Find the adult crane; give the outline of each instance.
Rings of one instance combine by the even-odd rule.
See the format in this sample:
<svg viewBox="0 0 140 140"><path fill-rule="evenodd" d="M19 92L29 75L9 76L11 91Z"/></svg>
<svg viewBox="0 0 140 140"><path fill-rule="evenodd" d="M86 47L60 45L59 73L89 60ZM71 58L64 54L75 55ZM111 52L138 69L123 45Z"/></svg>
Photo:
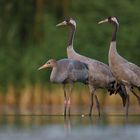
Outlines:
<svg viewBox="0 0 140 140"><path fill-rule="evenodd" d="M56 25L57 26L68 26L69 28L69 33L67 49L67 57L71 59L77 60L83 62L87 64L89 69L89 87L91 95L91 103L90 107L89 116L91 116L92 112L94 97L95 97L96 104L98 112L99 117L100 115L100 107L98 99L96 95L96 89L101 88L107 89L109 90L111 94L115 92L115 89L117 93L118 91L120 95L121 96L123 101L123 105L125 106L126 98L126 93L125 89L122 85L117 88L117 91L116 88L116 80L111 71L111 70L108 65L105 64L101 62L94 59L89 58L85 56L79 54L74 50L73 46L73 42L76 29L76 22L74 19L70 18Z"/></svg>
<svg viewBox="0 0 140 140"><path fill-rule="evenodd" d="M117 31L119 27L119 23L116 17L115 16L109 17L99 22L99 24L109 22L107 23L111 23L113 25L114 29L112 36L112 38L110 44L109 53L108 55L109 65L112 71L118 82L119 83L123 83L121 84L125 85L127 92L127 100L126 111L126 115L128 115L129 101L129 94L128 94L130 91L135 95L137 99L139 104L140 104L140 97L134 92L133 87L136 87L140 89L140 67L126 60L126 59L119 55L116 48L116 39Z"/></svg>
<svg viewBox="0 0 140 140"><path fill-rule="evenodd" d="M70 59L62 59L57 61L54 59L50 59L42 66L37 70L40 70L46 68L52 67L51 77L50 75L50 81L53 82L57 83L61 83L63 84L64 98L64 106L65 104L64 111L64 116L66 116L67 108L68 106L68 115L70 115L70 113L71 97L73 90L73 83L78 82L85 83L83 84L88 84L88 76L89 78L88 70L88 66L86 64L79 61L74 60ZM66 89L66 84L69 83L70 85L70 92L69 96L67 96Z"/></svg>

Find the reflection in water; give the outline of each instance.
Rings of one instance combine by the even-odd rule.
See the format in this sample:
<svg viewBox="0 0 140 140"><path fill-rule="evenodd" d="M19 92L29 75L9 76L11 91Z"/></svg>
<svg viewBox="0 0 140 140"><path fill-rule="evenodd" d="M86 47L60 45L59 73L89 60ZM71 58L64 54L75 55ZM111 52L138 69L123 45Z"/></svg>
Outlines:
<svg viewBox="0 0 140 140"><path fill-rule="evenodd" d="M0 116L0 140L16 140L14 139L23 140L46 140L56 140L54 139L61 140L65 140L65 139L69 140L73 139L76 140L80 139L78 140L98 139L102 139L107 140L111 138L111 139L116 140L120 138L121 139L125 139L129 140L134 139L139 139L140 135L140 116L130 116L127 118L124 116L101 116L100 118L97 116L87 117L89 116L72 116L68 117L58 116L8 116L4 115L6 116Z"/></svg>
<svg viewBox="0 0 140 140"><path fill-rule="evenodd" d="M67 134L71 134L71 117L70 116L66 116L65 118L64 116L64 129L65 129Z"/></svg>

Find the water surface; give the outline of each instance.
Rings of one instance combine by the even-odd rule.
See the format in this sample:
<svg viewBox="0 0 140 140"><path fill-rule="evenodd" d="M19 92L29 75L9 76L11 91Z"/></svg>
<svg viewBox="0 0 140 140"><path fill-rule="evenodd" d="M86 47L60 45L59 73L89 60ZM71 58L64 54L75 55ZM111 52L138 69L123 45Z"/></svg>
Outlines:
<svg viewBox="0 0 140 140"><path fill-rule="evenodd" d="M39 116L20 115L16 116L12 115L3 115L5 116L0 116L0 140L103 140L110 140L108 139L115 140L121 139L126 140L139 140L140 138L140 116L138 115L132 115L127 118L125 116L121 115L105 115L100 117L96 116L89 117L87 116L73 116L64 118L63 116L45 116L37 115Z"/></svg>

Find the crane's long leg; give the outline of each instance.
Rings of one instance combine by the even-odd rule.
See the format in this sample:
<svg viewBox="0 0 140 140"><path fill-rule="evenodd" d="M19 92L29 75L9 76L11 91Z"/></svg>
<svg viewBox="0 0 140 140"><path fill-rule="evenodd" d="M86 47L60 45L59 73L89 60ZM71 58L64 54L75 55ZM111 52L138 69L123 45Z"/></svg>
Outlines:
<svg viewBox="0 0 140 140"><path fill-rule="evenodd" d="M70 117L70 113L71 101L71 96L73 92L73 83L71 83L70 86L70 94L68 100L68 114Z"/></svg>
<svg viewBox="0 0 140 140"><path fill-rule="evenodd" d="M96 89L89 85L90 92L91 96L91 100L90 107L89 116L93 115L92 114L92 110L94 102L94 96Z"/></svg>
<svg viewBox="0 0 140 140"><path fill-rule="evenodd" d="M96 106L98 111L98 116L100 116L100 106L97 95L95 95Z"/></svg>
<svg viewBox="0 0 140 140"><path fill-rule="evenodd" d="M90 117L92 113L93 103L94 105L93 97L94 99L93 95L95 94L91 93L91 99L90 110L89 115Z"/></svg>
<svg viewBox="0 0 140 140"><path fill-rule="evenodd" d="M126 111L126 116L128 116L129 107L130 99L129 94L128 93L127 98Z"/></svg>
<svg viewBox="0 0 140 140"><path fill-rule="evenodd" d="M138 101L138 102L140 106L140 98L132 89L131 87L131 92L134 94Z"/></svg>
<svg viewBox="0 0 140 140"><path fill-rule="evenodd" d="M128 86L124 86L126 87L127 95L126 110L126 116L128 116L129 105L130 99L129 94L130 88Z"/></svg>
<svg viewBox="0 0 140 140"><path fill-rule="evenodd" d="M66 86L67 85L63 84L64 97L64 116L66 116L67 106L67 99L66 90Z"/></svg>

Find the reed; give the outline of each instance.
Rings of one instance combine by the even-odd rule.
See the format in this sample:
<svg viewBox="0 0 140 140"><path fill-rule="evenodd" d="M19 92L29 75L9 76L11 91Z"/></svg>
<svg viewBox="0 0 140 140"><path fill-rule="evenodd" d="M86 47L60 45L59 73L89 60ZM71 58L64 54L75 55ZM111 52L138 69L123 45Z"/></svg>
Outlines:
<svg viewBox="0 0 140 140"><path fill-rule="evenodd" d="M63 113L63 102L64 100L62 87L54 84L43 86L40 84L36 84L31 86L27 85L27 86L21 88L17 88L13 85L9 85L4 94L3 92L5 91L0 91L0 114L51 114L59 114ZM86 113L88 112L90 101L90 94L87 87L88 86L78 85L79 84L75 85L74 90L72 97L72 109L74 113L78 112L81 113L86 111ZM109 96L106 91L102 90L98 90L97 93L101 106L102 110L107 109L111 110L110 111L114 110L114 111L121 108L120 112L124 110L123 109L121 99L118 95ZM138 107L137 102L133 95L131 94L130 93L131 105L132 107L136 107L136 110Z"/></svg>

